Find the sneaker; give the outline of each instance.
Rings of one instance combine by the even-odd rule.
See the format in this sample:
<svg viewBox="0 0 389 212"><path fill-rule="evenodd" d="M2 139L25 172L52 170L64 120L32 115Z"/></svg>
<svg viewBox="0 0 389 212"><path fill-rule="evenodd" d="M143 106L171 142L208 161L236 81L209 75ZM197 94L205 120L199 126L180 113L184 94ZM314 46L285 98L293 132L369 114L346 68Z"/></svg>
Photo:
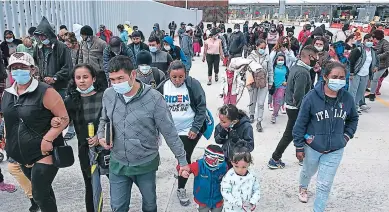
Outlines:
<svg viewBox="0 0 389 212"><path fill-rule="evenodd" d="M370 94L369 99L369 100L373 102L374 100L375 102L375 94Z"/></svg>
<svg viewBox="0 0 389 212"><path fill-rule="evenodd" d="M302 160L298 162L299 166L303 166L303 160Z"/></svg>
<svg viewBox="0 0 389 212"><path fill-rule="evenodd" d="M14 185L5 183L3 182L1 182L0 185L0 191L6 191L10 193L12 193L16 191L17 189Z"/></svg>
<svg viewBox="0 0 389 212"><path fill-rule="evenodd" d="M188 206L190 203L189 197L188 199L186 192L186 189L180 188L182 189L178 189L177 191L177 195L181 205L184 206Z"/></svg>
<svg viewBox="0 0 389 212"><path fill-rule="evenodd" d="M362 112L360 108L358 108L357 113L360 115L362 115Z"/></svg>
<svg viewBox="0 0 389 212"><path fill-rule="evenodd" d="M273 114L271 118L271 123L274 124L276 123L276 118Z"/></svg>
<svg viewBox="0 0 389 212"><path fill-rule="evenodd" d="M215 82L218 82L218 76L219 75L215 74Z"/></svg>
<svg viewBox="0 0 389 212"><path fill-rule="evenodd" d="M365 111L366 112L372 108L367 105L361 105L360 108L361 111Z"/></svg>
<svg viewBox="0 0 389 212"><path fill-rule="evenodd" d="M254 123L255 119L254 120L254 115L250 115L250 119L249 117L250 121L250 123Z"/></svg>
<svg viewBox="0 0 389 212"><path fill-rule="evenodd" d="M209 80L207 84L208 86L212 84L212 81Z"/></svg>
<svg viewBox="0 0 389 212"><path fill-rule="evenodd" d="M262 129L261 123L259 120L256 125L256 128L258 132L263 132L263 127Z"/></svg>
<svg viewBox="0 0 389 212"><path fill-rule="evenodd" d="M282 105L280 109L280 110L282 114L286 114L286 110L284 105Z"/></svg>
<svg viewBox="0 0 389 212"><path fill-rule="evenodd" d="M301 188L299 188L299 193L298 197L300 202L305 203L309 202L308 201L308 194L307 189Z"/></svg>
<svg viewBox="0 0 389 212"><path fill-rule="evenodd" d="M268 107L269 111L273 111L273 104L268 104Z"/></svg>
<svg viewBox="0 0 389 212"><path fill-rule="evenodd" d="M272 157L269 161L267 166L271 169L283 169L285 167L285 163L283 163L281 159L277 161L275 161Z"/></svg>

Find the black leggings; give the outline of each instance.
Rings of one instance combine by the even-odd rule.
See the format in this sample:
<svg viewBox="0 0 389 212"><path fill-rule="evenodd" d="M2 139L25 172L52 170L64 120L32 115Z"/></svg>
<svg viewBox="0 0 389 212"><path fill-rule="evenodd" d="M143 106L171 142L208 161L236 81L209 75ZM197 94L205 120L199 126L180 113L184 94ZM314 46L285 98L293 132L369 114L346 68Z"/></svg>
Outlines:
<svg viewBox="0 0 389 212"><path fill-rule="evenodd" d="M179 136L182 141L184 145L184 149L186 152L186 158L189 165L191 162L191 157L194 150L201 136L198 136L194 139L193 140L188 138L188 136ZM185 188L185 186L187 182L188 179L180 176L178 178L178 188Z"/></svg>
<svg viewBox="0 0 389 212"><path fill-rule="evenodd" d="M22 170L26 176L31 182L32 186L32 192L34 200L40 208L42 212L57 212L56 200L52 186L52 183L59 169L53 165L44 164L40 163L35 163L32 168L28 168L22 165L21 166Z"/></svg>
<svg viewBox="0 0 389 212"><path fill-rule="evenodd" d="M216 75L219 73L219 69L220 55L218 54L206 54L206 59L208 66L208 75L209 77L212 76L212 70L214 67L214 71Z"/></svg>
<svg viewBox="0 0 389 212"><path fill-rule="evenodd" d="M1 184L4 180L4 177L2 173L1 172L1 167L0 169L0 182Z"/></svg>

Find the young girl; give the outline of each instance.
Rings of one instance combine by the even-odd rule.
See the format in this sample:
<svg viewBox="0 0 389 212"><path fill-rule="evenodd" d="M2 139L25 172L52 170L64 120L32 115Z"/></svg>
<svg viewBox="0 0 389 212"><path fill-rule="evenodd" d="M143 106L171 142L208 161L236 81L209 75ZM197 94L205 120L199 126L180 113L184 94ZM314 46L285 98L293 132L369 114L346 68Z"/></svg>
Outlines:
<svg viewBox="0 0 389 212"><path fill-rule="evenodd" d="M209 145L205 150L204 157L196 162L190 164L190 173L186 171L183 172L182 177L189 178L189 174L192 173L194 174L194 188L193 190L194 200L198 205L198 212L221 212L223 204L223 199L220 188L220 184L223 177L228 171L228 167L226 162L224 158L223 151L219 146L215 145Z"/></svg>
<svg viewBox="0 0 389 212"><path fill-rule="evenodd" d="M280 52L276 55L273 66L274 74L274 83L275 89L273 95L272 93L273 103L273 112L271 120L271 123L275 124L276 122L276 118L281 107L284 97L287 82L287 78L289 71L288 67L286 65L286 58L284 54Z"/></svg>
<svg viewBox="0 0 389 212"><path fill-rule="evenodd" d="M243 111L238 109L235 105L228 104L223 106L219 110L219 115L220 123L216 126L214 136L216 144L222 144L222 148L227 162L231 167L230 159L232 159L233 150L238 143L244 143L250 153L254 148L254 144L253 129L249 119L247 115Z"/></svg>
<svg viewBox="0 0 389 212"><path fill-rule="evenodd" d="M248 149L241 146L237 146L234 150L232 161L233 169L229 170L223 179L221 185L221 192L223 196L224 200L224 212L243 212L254 211L259 201L260 197L260 188L259 179L254 175L252 171L248 169L252 162L252 158L250 153Z"/></svg>
<svg viewBox="0 0 389 212"><path fill-rule="evenodd" d="M243 89L244 83L241 79L240 73L243 68L247 65L248 65L250 61L242 58L232 58L228 68L226 69L225 76L222 77L222 88L220 96L224 98L224 104L231 104L236 105L237 103L237 97L240 92L241 89Z"/></svg>

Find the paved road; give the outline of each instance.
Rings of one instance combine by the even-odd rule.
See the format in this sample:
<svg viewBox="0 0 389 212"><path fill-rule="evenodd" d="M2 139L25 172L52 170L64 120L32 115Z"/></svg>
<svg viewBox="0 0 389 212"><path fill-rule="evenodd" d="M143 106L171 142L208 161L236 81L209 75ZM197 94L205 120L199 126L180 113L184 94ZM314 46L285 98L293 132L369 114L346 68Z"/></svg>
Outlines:
<svg viewBox="0 0 389 212"><path fill-rule="evenodd" d="M364 113L360 118L359 127L354 139L350 141L345 151L342 163L338 170L328 204L327 211L336 212L345 211L374 212L389 211L388 197L389 183L388 175L389 171L389 141L386 130L389 125L389 81L387 80L383 83L382 94L375 102L367 102L373 109L368 113ZM287 166L282 170L269 170L266 165L282 134L287 120L287 115L280 115L276 124L270 124L271 113L266 109L263 123L264 133L255 132L254 163L252 167L261 179L261 189L262 197L260 203L257 207L257 211L275 212L280 211L312 211L313 198L306 204L299 203L297 198L298 180L300 168L295 157L294 147L290 146L286 151L283 158ZM173 155L165 143L160 147L161 161L157 177L158 211L165 212L196 212L196 205L192 203L188 208L180 206L175 193L177 183L173 176L176 162ZM85 211L83 181L78 161L71 167L60 170L53 184L57 199L58 207L60 212L80 212ZM217 108L222 105L222 101L217 95L220 89L220 83L215 83L210 86L206 86L207 74L207 68L206 63L202 63L200 58L196 57L190 74L201 81L207 95L207 105L216 117ZM29 202L20 187L17 192L11 194L0 192L0 212L17 212L28 211ZM130 212L141 212L141 200L138 190L134 185ZM211 143L214 143L213 139L209 141L201 139L193 155L193 160L202 156L204 147ZM109 204L109 187L108 180L104 177L103 182L105 211L110 211ZM247 111L249 102L248 93L246 92L237 106ZM5 174L5 178L7 182L17 183L7 171L6 162L1 162L0 166ZM191 177L187 186L188 192L192 200L193 181ZM310 189L310 198L315 194L314 177ZM75 151L77 142L74 138L70 143ZM224 68L220 68L223 73Z"/></svg>

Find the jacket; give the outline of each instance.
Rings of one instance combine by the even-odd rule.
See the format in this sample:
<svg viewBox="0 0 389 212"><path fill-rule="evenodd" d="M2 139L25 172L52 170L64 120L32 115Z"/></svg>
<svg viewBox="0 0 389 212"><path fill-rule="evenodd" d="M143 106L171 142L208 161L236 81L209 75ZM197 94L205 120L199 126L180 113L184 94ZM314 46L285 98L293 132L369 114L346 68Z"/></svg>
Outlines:
<svg viewBox="0 0 389 212"><path fill-rule="evenodd" d="M358 74L358 73L364 64L366 60L366 50L361 47L357 47L352 50L349 57L349 62L350 74L354 74L354 75ZM376 52L375 52L373 48L370 48L372 59L372 61L369 68L369 76L371 76L373 72L372 72L374 68L379 68L379 59Z"/></svg>
<svg viewBox="0 0 389 212"><path fill-rule="evenodd" d="M58 41L56 36L50 25L45 16L37 27L36 31L39 31L46 35L50 41L51 45L51 48L44 47L43 45L36 45L33 56L35 61L35 65L39 68L39 74L42 80L45 77L56 77L57 79L52 86L57 90L67 88L67 85L70 78L70 74L73 69L73 64L70 49L63 43ZM45 54L46 50L49 53Z"/></svg>
<svg viewBox="0 0 389 212"><path fill-rule="evenodd" d="M170 22L172 23L169 23L168 27L170 31L175 31L177 28L177 24L174 22Z"/></svg>
<svg viewBox="0 0 389 212"><path fill-rule="evenodd" d="M269 32L267 36L267 43L270 44L274 44L272 45L276 44L279 38L279 36L278 32L273 32L275 33ZM270 52L272 49L269 49Z"/></svg>
<svg viewBox="0 0 389 212"><path fill-rule="evenodd" d="M292 50L285 50L287 51L283 52L286 59L286 66L289 68L291 68L293 64L297 61L297 59ZM270 57L269 55L271 63L273 64L276 59L276 55L280 52L274 50L270 52Z"/></svg>
<svg viewBox="0 0 389 212"><path fill-rule="evenodd" d="M184 53L186 57L190 58L194 56L193 45L193 41L191 36L190 36L186 33L185 32L182 36L181 47L181 49Z"/></svg>
<svg viewBox="0 0 389 212"><path fill-rule="evenodd" d="M111 38L113 35L112 31L106 29L102 32L100 31L95 35L104 41L108 44L109 43Z"/></svg>
<svg viewBox="0 0 389 212"><path fill-rule="evenodd" d="M4 115L4 122L6 122L6 138L7 142L6 149L7 154L20 164L25 165L32 165L37 161L45 157L42 155L41 148L42 137L51 129L51 120L54 116L51 111L45 108L43 104L43 99L46 92L50 86L46 84L33 79L32 82L25 93L16 98L17 94L13 85L6 89L3 95L1 108ZM61 133L53 142L53 147L65 144L64 143Z"/></svg>
<svg viewBox="0 0 389 212"><path fill-rule="evenodd" d="M311 31L306 30L302 30L302 32L301 30L298 36L298 41L302 44L300 45L305 45L305 43L307 40L311 35Z"/></svg>
<svg viewBox="0 0 389 212"><path fill-rule="evenodd" d="M82 63L86 63L94 67L98 72L100 71L104 71L103 52L107 45L107 43L101 39L95 36L93 36L91 42L90 47L87 45L89 45L87 41L83 41L81 44L80 49L79 60L79 64Z"/></svg>
<svg viewBox="0 0 389 212"><path fill-rule="evenodd" d="M291 106L296 109L300 108L301 103L304 96L308 93L311 88L311 83L312 85L310 74L311 67L305 64L300 60L298 60L295 65L293 65L290 69L288 77L287 84L285 92L285 102L287 106Z"/></svg>
<svg viewBox="0 0 389 212"><path fill-rule="evenodd" d="M126 44L128 43L128 35L129 37L128 31L124 30L121 32L120 33L120 38L122 41L123 42Z"/></svg>
<svg viewBox="0 0 389 212"><path fill-rule="evenodd" d="M237 55L236 56L242 55L244 44L245 46L245 39L244 35L240 30L239 32L235 32L231 34L229 41L228 40L229 45L228 50L229 48L229 55L233 56Z"/></svg>
<svg viewBox="0 0 389 212"><path fill-rule="evenodd" d="M316 85L314 89L309 92L304 99L295 125L294 124L293 133L294 143L296 147L297 151L303 151L305 143L313 149L321 153L325 153L337 150L345 147L350 138L352 139L357 129L359 117L356 108L356 104L351 94L343 88L338 91L337 97L334 105L329 104L326 100L324 89L324 81ZM305 135L313 136L313 141L306 141Z"/></svg>
<svg viewBox="0 0 389 212"><path fill-rule="evenodd" d="M152 63L151 66L159 69L165 73L166 76L167 74L168 68L170 64L173 60L171 55L169 53L159 50L158 49L155 53L151 52L152 59Z"/></svg>
<svg viewBox="0 0 389 212"><path fill-rule="evenodd" d="M191 128L190 131L197 133L202 133L205 127L205 123L207 111L206 104L206 98L205 93L202 87L200 82L196 79L189 76L187 76L184 82L186 84L191 102L190 105L195 114L194 120ZM164 85L166 81L170 80L171 79L167 79L161 83L160 84L156 89L163 95L164 93Z"/></svg>
<svg viewBox="0 0 389 212"><path fill-rule="evenodd" d="M299 41L294 37L290 37L291 49L294 53L294 55L297 55L299 51L300 47Z"/></svg>
<svg viewBox="0 0 389 212"><path fill-rule="evenodd" d="M375 49L380 62L379 69L380 70L385 69L389 67L389 40L388 42L385 38L381 40L380 40L376 46Z"/></svg>
<svg viewBox="0 0 389 212"><path fill-rule="evenodd" d="M32 56L33 56L35 47L35 45L33 45L29 48L28 48L23 44L19 44L17 47L16 53L17 52L24 52L30 54Z"/></svg>
<svg viewBox="0 0 389 212"><path fill-rule="evenodd" d="M247 58L247 59L252 61L250 64L250 65L254 63L259 64L266 72L267 77L267 81L268 85L272 85L274 81L274 71L272 63L268 54L260 55L257 50L253 50ZM251 67L252 72L256 73L254 72L259 69L254 69L254 71Z"/></svg>
<svg viewBox="0 0 389 212"><path fill-rule="evenodd" d="M139 45L139 51L138 53L143 50L145 50L149 52L150 52L149 47L148 45L142 42L140 42ZM134 56L135 59L135 61L137 57L137 53L135 51L135 43L132 43L127 46L131 49L131 50Z"/></svg>
<svg viewBox="0 0 389 212"><path fill-rule="evenodd" d="M168 51L163 48L163 51L168 52L171 56L173 60L181 60L187 67L188 62L186 57L182 49L178 46L174 45L174 42L172 38L173 37L167 36L162 40L167 43L168 43L171 48L169 51Z"/></svg>
<svg viewBox="0 0 389 212"><path fill-rule="evenodd" d="M275 58L277 58L280 56L284 57L284 61L287 61L286 58L285 54L281 52L278 52ZM290 71L289 70L288 66L285 65L286 69L285 82L287 82L288 76ZM276 59L274 59L273 62L273 67L272 65L273 71L276 69L277 63ZM272 76L273 78L273 83L275 80L275 76L274 72ZM277 86L276 84L275 86Z"/></svg>
<svg viewBox="0 0 389 212"><path fill-rule="evenodd" d="M239 122L232 127L229 131L226 130L219 124L216 126L214 134L215 142L222 145L222 147L224 154L227 159L232 159L234 149L237 143L240 142L245 141L247 149L251 152L254 148L254 142L253 129L248 117L245 115L239 118Z"/></svg>
<svg viewBox="0 0 389 212"><path fill-rule="evenodd" d="M103 107L97 134L99 139L105 138L105 126L109 121L113 126L113 147L111 150L111 157L121 164L128 166L135 166L144 164L154 159L158 154L159 147L158 143L159 133L161 133L165 139L167 144L170 148L178 160L180 166L187 165L186 156L183 144L178 135L169 109L164 99L161 94L150 86L144 84L137 80L141 86L142 92L132 98L129 102L125 102L123 95L120 95L111 87L105 90L102 101Z"/></svg>
<svg viewBox="0 0 389 212"><path fill-rule="evenodd" d="M232 58L229 66L224 73L221 79L222 84L221 89L221 95L227 96L229 90L228 77L228 72L233 72L232 82L231 89L231 95L238 95L244 89L245 83L242 79L241 73L245 67L250 64L251 61L247 59L241 58Z"/></svg>
<svg viewBox="0 0 389 212"><path fill-rule="evenodd" d="M228 45L229 47L227 40L224 36L223 34L223 36L219 36L220 41L221 39L222 48L224 56L228 56L229 54L228 49Z"/></svg>
<svg viewBox="0 0 389 212"><path fill-rule="evenodd" d="M3 41L0 45L0 50L2 51L4 64L6 68L8 65L8 59L11 55L9 53L9 49L8 45L6 41ZM13 40L14 39L12 43L16 45L16 47L21 44L22 44L22 41L18 39L15 39L15 36L13 36ZM5 35L4 36L5 38Z"/></svg>
<svg viewBox="0 0 389 212"><path fill-rule="evenodd" d="M157 23L153 25L155 26L153 27L157 27L158 28L157 30L153 30L150 35L150 37L155 36L159 38L161 42L165 36L161 30L158 23Z"/></svg>
<svg viewBox="0 0 389 212"><path fill-rule="evenodd" d="M254 205L258 205L260 198L260 183L259 178L256 177L252 169L249 169L246 176L240 176L235 173L234 169L230 169L224 177L221 184L221 192L224 199L223 212L245 212L250 211L249 208L250 204Z"/></svg>
<svg viewBox="0 0 389 212"><path fill-rule="evenodd" d="M191 171L194 175L193 195L196 203L200 205L205 205L210 208L218 208L222 207L223 203L223 197L221 191L220 185L224 176L227 173L228 169L227 163L225 161L219 165L218 169L213 171L207 168L204 159L200 159L194 163L190 164Z"/></svg>
<svg viewBox="0 0 389 212"><path fill-rule="evenodd" d="M117 55L111 51L111 48L108 44L104 49L103 54L103 63L104 71L107 77L108 80L109 78L108 64L111 59ZM131 49L125 44L122 41L121 46L121 51L119 55L121 55L128 56L130 59L135 68L137 68L137 64L133 53Z"/></svg>

